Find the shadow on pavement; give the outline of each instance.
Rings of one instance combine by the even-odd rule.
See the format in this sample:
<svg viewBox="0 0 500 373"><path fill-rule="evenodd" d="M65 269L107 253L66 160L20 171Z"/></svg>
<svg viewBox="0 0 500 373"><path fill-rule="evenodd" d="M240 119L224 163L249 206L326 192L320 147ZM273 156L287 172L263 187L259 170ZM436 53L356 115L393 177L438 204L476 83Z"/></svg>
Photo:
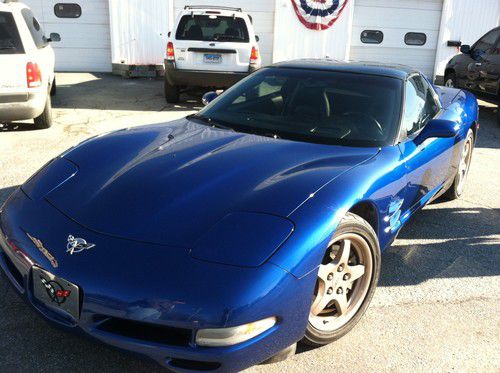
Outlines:
<svg viewBox="0 0 500 373"><path fill-rule="evenodd" d="M181 95L181 103L174 105L166 103L163 91L163 80L142 78L128 79L105 73L88 74L94 79L65 84L58 82L57 93L52 99L53 108L68 109L126 110L133 111L176 111L197 110L201 108L201 93L194 91Z"/></svg>
<svg viewBox="0 0 500 373"><path fill-rule="evenodd" d="M500 110L496 107L488 106L480 106L479 120L480 126L479 134L475 146L478 148L485 148L500 149L500 123L498 122L497 115L498 115L497 111Z"/></svg>
<svg viewBox="0 0 500 373"><path fill-rule="evenodd" d="M379 286L395 286L414 285L433 278L448 278L469 277L500 276L500 230L499 226L500 216L500 209L476 208L437 208L427 207L417 213L415 217L402 230L395 244L382 255L382 271Z"/></svg>

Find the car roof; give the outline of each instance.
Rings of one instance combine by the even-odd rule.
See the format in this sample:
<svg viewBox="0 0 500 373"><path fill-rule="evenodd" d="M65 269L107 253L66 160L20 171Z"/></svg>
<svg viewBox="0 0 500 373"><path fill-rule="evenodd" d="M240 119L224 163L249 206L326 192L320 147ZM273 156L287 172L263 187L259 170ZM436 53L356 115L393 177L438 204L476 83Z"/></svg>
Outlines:
<svg viewBox="0 0 500 373"><path fill-rule="evenodd" d="M340 61L332 59L299 59L290 61L281 62L271 65L271 67L316 70L356 73L370 75L376 75L402 79L406 79L407 76L419 71L406 65L380 63L374 62L350 61Z"/></svg>

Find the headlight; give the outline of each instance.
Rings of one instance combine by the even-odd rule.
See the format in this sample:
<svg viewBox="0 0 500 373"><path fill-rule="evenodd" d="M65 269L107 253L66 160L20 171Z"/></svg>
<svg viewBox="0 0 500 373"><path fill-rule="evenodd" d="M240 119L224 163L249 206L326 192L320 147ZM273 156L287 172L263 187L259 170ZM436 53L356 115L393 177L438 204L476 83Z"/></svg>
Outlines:
<svg viewBox="0 0 500 373"><path fill-rule="evenodd" d="M259 335L273 327L276 323L276 317L271 317L262 320L239 326L227 328L201 329L197 332L196 339L196 343L200 346L209 346L214 347L229 346L244 342Z"/></svg>

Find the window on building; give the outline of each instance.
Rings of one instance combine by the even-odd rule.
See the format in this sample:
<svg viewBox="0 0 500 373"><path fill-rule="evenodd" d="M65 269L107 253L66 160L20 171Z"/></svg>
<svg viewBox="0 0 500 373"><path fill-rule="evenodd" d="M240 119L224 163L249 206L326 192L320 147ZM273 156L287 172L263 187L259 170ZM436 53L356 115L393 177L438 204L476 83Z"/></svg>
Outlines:
<svg viewBox="0 0 500 373"><path fill-rule="evenodd" d="M378 30L365 30L361 32L360 39L362 43L371 44L378 44L382 43L384 36L383 32Z"/></svg>
<svg viewBox="0 0 500 373"><path fill-rule="evenodd" d="M403 130L406 130L406 135L410 136L416 133L426 125L428 121L434 117L439 110L439 107L434 98L434 94L432 89L428 82L420 75L414 75L406 82L405 91L405 105L403 121Z"/></svg>
<svg viewBox="0 0 500 373"><path fill-rule="evenodd" d="M406 45L419 46L425 45L427 39L426 34L422 33L414 32L410 32L405 34L404 41Z"/></svg>
<svg viewBox="0 0 500 373"><path fill-rule="evenodd" d="M78 18L82 15L82 10L79 4L73 3L57 3L54 7L54 12L57 18Z"/></svg>
<svg viewBox="0 0 500 373"><path fill-rule="evenodd" d="M35 44L38 49L45 48L48 44L47 38L45 37L44 32L41 26L36 18L30 9L25 8L20 11L26 23Z"/></svg>

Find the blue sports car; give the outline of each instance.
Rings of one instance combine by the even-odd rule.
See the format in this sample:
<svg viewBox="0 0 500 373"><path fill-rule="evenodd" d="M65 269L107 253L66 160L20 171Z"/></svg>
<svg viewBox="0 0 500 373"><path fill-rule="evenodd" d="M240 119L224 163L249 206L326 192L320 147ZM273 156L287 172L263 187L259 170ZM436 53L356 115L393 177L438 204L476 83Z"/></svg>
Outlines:
<svg viewBox="0 0 500 373"><path fill-rule="evenodd" d="M93 337L108 344L147 356L174 371L237 371L265 361L282 359L293 352L298 341L315 346L327 344L346 334L359 321L371 301L380 274L381 254L394 240L403 226L417 210L442 194L451 200L462 195L478 130L478 106L474 95L462 90L434 86L420 73L408 67L320 60L301 60L277 64L257 71L217 97L198 113L170 123L126 129L89 139L52 160L9 197L0 214L0 264L9 281L26 302L53 324ZM207 94L206 102L216 95Z"/></svg>

